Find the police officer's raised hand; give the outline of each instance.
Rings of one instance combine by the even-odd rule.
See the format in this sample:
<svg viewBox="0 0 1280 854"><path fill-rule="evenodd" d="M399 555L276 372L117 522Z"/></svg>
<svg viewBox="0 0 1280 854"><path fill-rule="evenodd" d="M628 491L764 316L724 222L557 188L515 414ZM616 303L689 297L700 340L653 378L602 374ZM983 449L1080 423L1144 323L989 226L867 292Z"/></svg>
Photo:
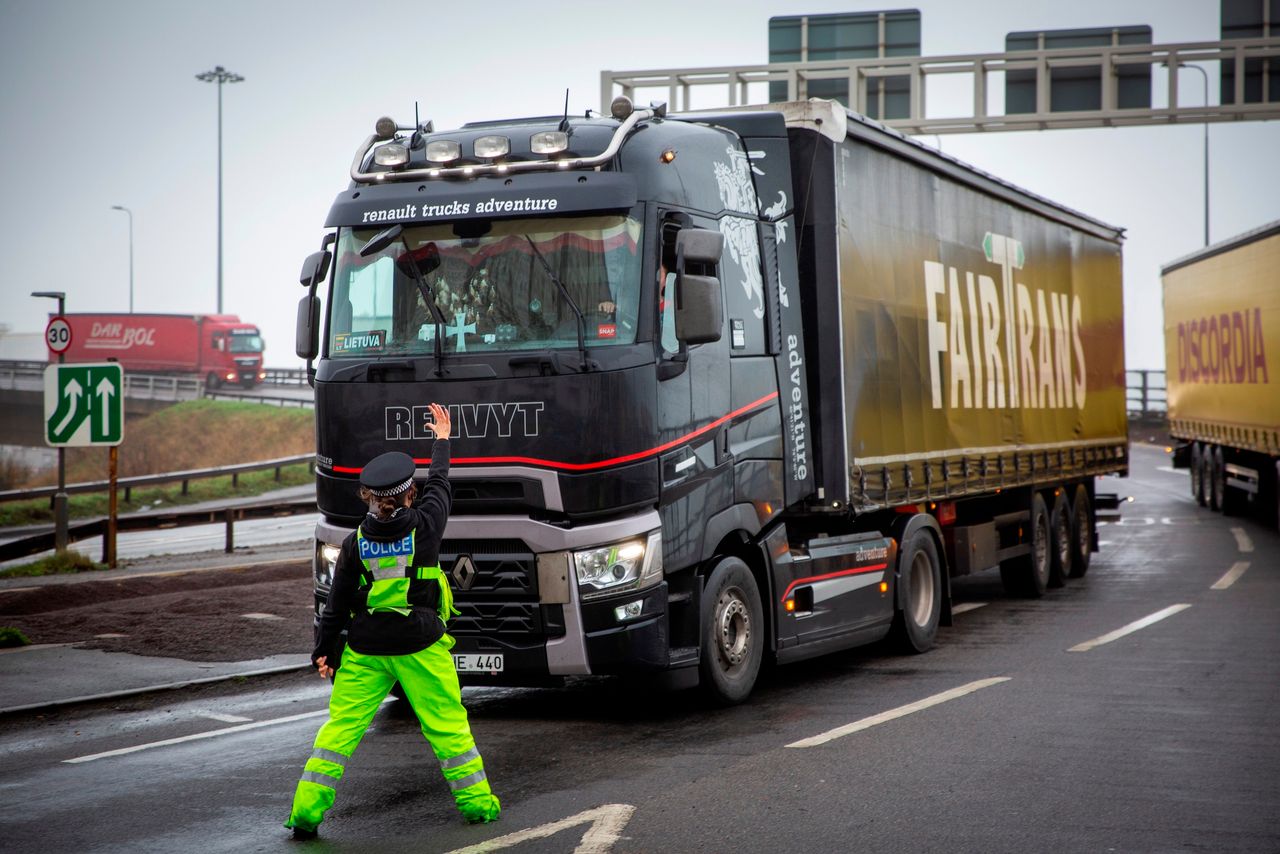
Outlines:
<svg viewBox="0 0 1280 854"><path fill-rule="evenodd" d="M315 664L321 678L329 678L333 677L336 671L335 669L327 666L327 656L321 656L316 659Z"/></svg>
<svg viewBox="0 0 1280 854"><path fill-rule="evenodd" d="M448 439L451 434L451 421L448 409L436 403L430 403L430 409L433 419L431 427L437 439Z"/></svg>

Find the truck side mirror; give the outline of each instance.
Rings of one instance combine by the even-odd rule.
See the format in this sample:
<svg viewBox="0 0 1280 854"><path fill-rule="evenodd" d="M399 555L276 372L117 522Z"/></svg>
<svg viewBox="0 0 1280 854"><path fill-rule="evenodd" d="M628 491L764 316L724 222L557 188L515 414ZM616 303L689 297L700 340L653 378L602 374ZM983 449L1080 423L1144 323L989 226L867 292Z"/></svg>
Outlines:
<svg viewBox="0 0 1280 854"><path fill-rule="evenodd" d="M720 232L705 229L685 228L678 233L676 240L677 265L675 323L676 337L686 344L708 343L720 340L722 335L723 315L721 287L715 271L723 250L724 235Z"/></svg>
<svg viewBox="0 0 1280 854"><path fill-rule="evenodd" d="M309 362L317 357L319 352L319 335L320 299L313 294L303 297L299 302L297 312L296 343L295 349L297 356Z"/></svg>
<svg viewBox="0 0 1280 854"><path fill-rule="evenodd" d="M318 283L326 278L332 256L331 252L325 250L310 254L304 261L299 279L301 285L305 287L311 287L314 282Z"/></svg>

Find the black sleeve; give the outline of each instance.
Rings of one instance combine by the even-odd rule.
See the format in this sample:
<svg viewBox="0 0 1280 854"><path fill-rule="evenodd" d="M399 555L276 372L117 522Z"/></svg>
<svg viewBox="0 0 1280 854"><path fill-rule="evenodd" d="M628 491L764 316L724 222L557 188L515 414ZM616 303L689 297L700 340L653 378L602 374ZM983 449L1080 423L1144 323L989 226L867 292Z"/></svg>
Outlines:
<svg viewBox="0 0 1280 854"><path fill-rule="evenodd" d="M315 649L312 654L312 664L321 656L326 657L330 667L337 660L343 630L347 628L355 602L361 567L352 534L343 542L326 604L320 618Z"/></svg>
<svg viewBox="0 0 1280 854"><path fill-rule="evenodd" d="M432 458L427 477L414 506L422 511L434 523L436 531L443 531L451 508L451 487L448 477L450 454L450 448L448 439L436 439L432 449Z"/></svg>

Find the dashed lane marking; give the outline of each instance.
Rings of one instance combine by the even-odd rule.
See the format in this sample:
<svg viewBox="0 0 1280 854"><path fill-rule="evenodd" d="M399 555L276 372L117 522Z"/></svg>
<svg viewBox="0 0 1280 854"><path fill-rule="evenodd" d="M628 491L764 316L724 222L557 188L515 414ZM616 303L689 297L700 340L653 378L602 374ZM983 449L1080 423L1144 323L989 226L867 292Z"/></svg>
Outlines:
<svg viewBox="0 0 1280 854"><path fill-rule="evenodd" d="M447 854L484 854L515 846L530 840L546 838L577 825L589 824L573 854L607 854L620 837L623 830L635 811L635 807L628 804L607 804L564 819L502 836L464 848L452 851Z"/></svg>
<svg viewBox="0 0 1280 854"><path fill-rule="evenodd" d="M1231 531L1237 542L1238 551L1242 553L1251 553L1255 550L1252 541L1248 534L1243 528L1237 527L1232 527Z"/></svg>
<svg viewBox="0 0 1280 854"><path fill-rule="evenodd" d="M1170 606L1155 613L1126 625L1116 630L1072 647L1067 651L1072 652L1085 652L1109 643L1154 624L1191 607L1191 605L1185 603Z"/></svg>
<svg viewBox="0 0 1280 854"><path fill-rule="evenodd" d="M63 760L64 764L78 764L194 741L227 735L324 716L328 714L328 708L279 718L255 722L174 738ZM388 697L382 703L392 702L395 698Z"/></svg>
<svg viewBox="0 0 1280 854"><path fill-rule="evenodd" d="M988 605L990 603L982 602L967 602L957 604L952 606L952 614L956 615L975 610Z"/></svg>
<svg viewBox="0 0 1280 854"><path fill-rule="evenodd" d="M195 713L200 717L217 721L224 723L237 723L250 722L252 718L242 716L220 713L205 711Z"/></svg>
<svg viewBox="0 0 1280 854"><path fill-rule="evenodd" d="M900 707L883 712L786 745L789 748L801 748L816 747L831 741L932 707L967 695L987 687L1009 681L1010 677L995 677L972 682Z"/></svg>
<svg viewBox="0 0 1280 854"><path fill-rule="evenodd" d="M1239 579L1250 566L1250 562L1237 562L1217 581L1211 587L1212 590L1224 590L1229 588L1235 581Z"/></svg>

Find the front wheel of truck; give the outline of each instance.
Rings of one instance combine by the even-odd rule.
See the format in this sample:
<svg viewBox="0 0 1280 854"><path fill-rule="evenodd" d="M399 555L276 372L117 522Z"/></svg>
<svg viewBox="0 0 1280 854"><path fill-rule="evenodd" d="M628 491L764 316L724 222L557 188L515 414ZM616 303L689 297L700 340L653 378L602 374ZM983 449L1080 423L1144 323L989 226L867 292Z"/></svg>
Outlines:
<svg viewBox="0 0 1280 854"><path fill-rule="evenodd" d="M729 557L721 559L708 578L701 601L701 650L699 666L701 684L715 702L726 705L740 703L750 694L760 669L764 643L764 621L758 586L747 565L738 558Z"/></svg>
<svg viewBox="0 0 1280 854"><path fill-rule="evenodd" d="M936 542L928 530L918 529L906 538L899 557L898 570L898 605L891 629L892 643L900 650L907 653L923 653L934 647L942 608L942 570Z"/></svg>

